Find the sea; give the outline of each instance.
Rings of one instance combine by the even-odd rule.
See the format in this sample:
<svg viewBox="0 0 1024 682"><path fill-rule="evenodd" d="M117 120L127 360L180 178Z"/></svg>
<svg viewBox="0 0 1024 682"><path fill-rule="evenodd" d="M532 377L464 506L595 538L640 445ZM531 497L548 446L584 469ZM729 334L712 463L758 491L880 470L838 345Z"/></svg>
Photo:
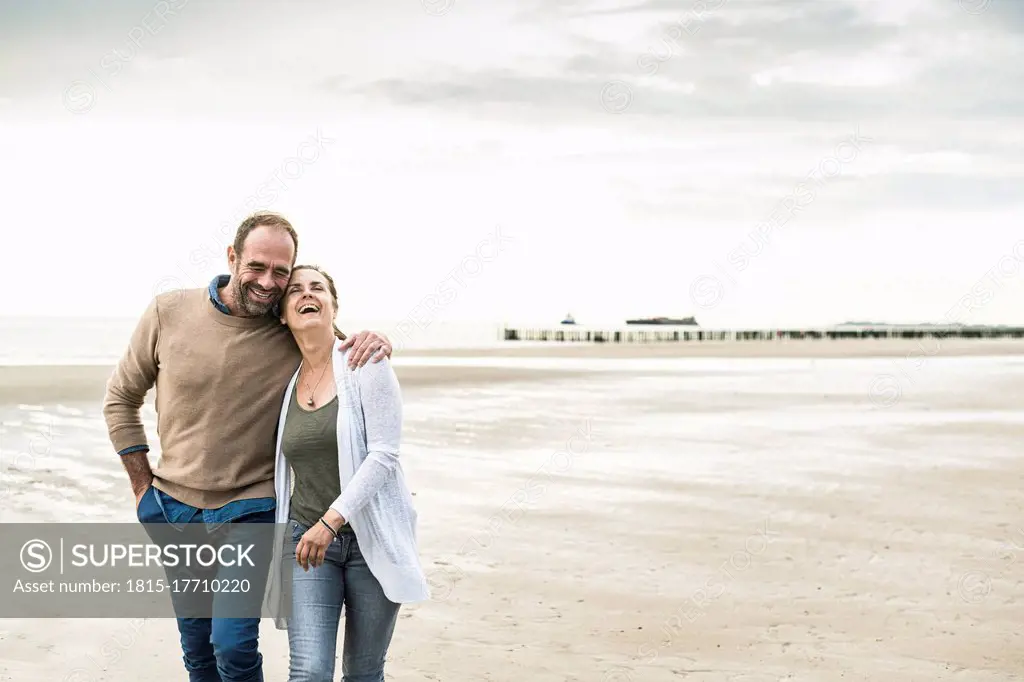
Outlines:
<svg viewBox="0 0 1024 682"><path fill-rule="evenodd" d="M0 366L23 365L105 365L115 363L125 350L137 321L133 318L0 317ZM361 330L374 330L386 334L396 350L407 351L448 348L463 349L496 347L501 345L500 336L503 324L498 322L428 320L419 323L407 320L339 320L338 327L348 333Z"/></svg>

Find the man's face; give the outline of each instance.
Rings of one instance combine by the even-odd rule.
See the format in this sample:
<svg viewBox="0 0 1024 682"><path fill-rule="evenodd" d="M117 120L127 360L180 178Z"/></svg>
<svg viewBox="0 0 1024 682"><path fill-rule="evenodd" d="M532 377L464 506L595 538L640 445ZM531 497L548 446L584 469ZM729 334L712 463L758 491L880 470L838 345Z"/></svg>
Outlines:
<svg viewBox="0 0 1024 682"><path fill-rule="evenodd" d="M235 300L241 309L240 314L248 316L259 316L267 314L280 299L289 280L295 253L294 244L289 234L281 228L258 226L247 237L241 254L237 254L229 246L229 265L232 276L231 284Z"/></svg>

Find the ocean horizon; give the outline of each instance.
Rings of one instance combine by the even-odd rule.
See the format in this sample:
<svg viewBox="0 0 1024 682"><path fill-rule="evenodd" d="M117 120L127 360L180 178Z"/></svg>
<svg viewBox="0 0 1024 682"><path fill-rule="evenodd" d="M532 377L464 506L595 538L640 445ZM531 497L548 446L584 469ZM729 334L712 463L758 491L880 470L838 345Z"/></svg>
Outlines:
<svg viewBox="0 0 1024 682"><path fill-rule="evenodd" d="M126 317L0 317L0 366L39 365L106 365L116 362L125 351L138 319ZM367 329L387 334L396 350L471 349L501 346L500 331L503 323L483 321L422 321L420 326L408 318L402 320L340 320L338 326L346 333Z"/></svg>

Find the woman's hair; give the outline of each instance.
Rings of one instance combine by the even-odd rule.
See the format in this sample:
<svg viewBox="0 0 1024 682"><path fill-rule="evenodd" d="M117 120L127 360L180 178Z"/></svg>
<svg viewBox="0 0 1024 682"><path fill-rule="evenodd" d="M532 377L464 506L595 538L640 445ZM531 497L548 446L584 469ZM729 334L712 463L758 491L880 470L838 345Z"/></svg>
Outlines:
<svg viewBox="0 0 1024 682"><path fill-rule="evenodd" d="M296 271L304 269L316 271L323 276L327 283L331 295L335 310L336 312L339 307L338 296L335 283L332 277L323 269L320 266L307 264L293 266L292 271L293 275ZM341 340L345 340L346 336L335 324L333 327L336 337Z"/></svg>

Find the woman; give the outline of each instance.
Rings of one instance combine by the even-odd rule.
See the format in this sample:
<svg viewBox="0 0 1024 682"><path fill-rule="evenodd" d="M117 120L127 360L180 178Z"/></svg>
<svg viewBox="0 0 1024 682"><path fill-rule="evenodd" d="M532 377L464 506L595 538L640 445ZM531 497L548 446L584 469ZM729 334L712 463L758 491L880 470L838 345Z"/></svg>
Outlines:
<svg viewBox="0 0 1024 682"><path fill-rule="evenodd" d="M387 359L351 370L345 357L349 350L337 351L336 337L344 338L334 324L339 304L334 280L317 266L296 266L281 302L281 321L289 327L301 351L302 362L286 391L279 422L275 478L278 524L287 524L287 537L273 563L271 580L275 613L280 614L283 571L291 570L291 618L277 618L277 627L288 630L290 649L290 682L333 681L339 620L345 607L345 634L342 664L345 682L382 682L385 659L401 604L425 600L430 594L416 547L416 514L399 459L402 407L398 381Z"/></svg>

